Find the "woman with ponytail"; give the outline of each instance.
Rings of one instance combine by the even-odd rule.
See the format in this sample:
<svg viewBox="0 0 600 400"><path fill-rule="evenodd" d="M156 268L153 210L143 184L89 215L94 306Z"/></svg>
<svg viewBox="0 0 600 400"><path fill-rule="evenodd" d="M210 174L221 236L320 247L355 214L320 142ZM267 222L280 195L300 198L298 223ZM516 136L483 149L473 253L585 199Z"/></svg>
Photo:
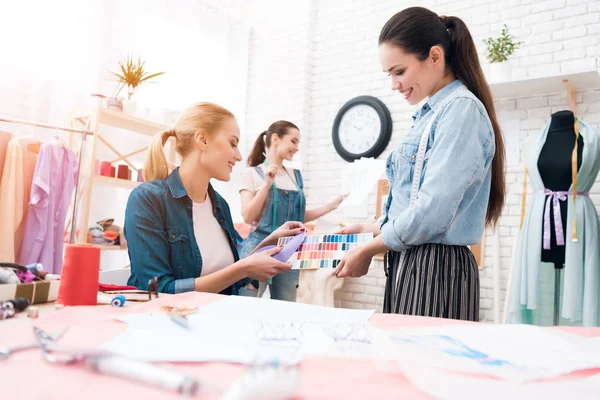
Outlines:
<svg viewBox="0 0 600 400"><path fill-rule="evenodd" d="M143 173L146 182L134 189L129 197L125 217L124 233L127 240L131 267L131 275L128 283L143 290L147 289L149 280L158 277L158 290L162 293L179 293L189 291L197 291L227 294L236 294L238 285L233 285L246 278L268 280L277 274L289 271L291 266L270 257L281 250L277 247L261 253L253 254L242 260L238 256L235 232L228 204L210 185L210 179L229 181L233 166L242 159L238 149L239 127L233 114L220 106L210 103L199 103L185 110L174 127L156 135L149 149ZM256 249L277 243L278 238L300 233L304 228L300 222L289 222L257 244ZM174 138L175 149L181 156L181 167L174 168L168 164L162 148L169 138Z"/></svg>
<svg viewBox="0 0 600 400"><path fill-rule="evenodd" d="M465 22L456 17L441 17L426 8L412 7L397 13L384 26L379 37L380 62L384 71L392 78L392 90L398 91L410 105L416 105L427 99L413 116L414 123L401 145L387 159L387 173L391 189L382 226L350 226L343 229L344 234L372 230L377 236L365 245L348 253L334 272L339 277L347 276L358 277L367 273L372 256L387 251L386 282L384 312L478 321L479 308L479 276L477 262L467 246L475 244L482 238L486 224L495 224L502 213L505 195L504 162L504 146L490 91L481 68L474 43Z"/></svg>
<svg viewBox="0 0 600 400"><path fill-rule="evenodd" d="M336 209L344 198L342 195L328 204L314 209L306 210L302 176L299 170L289 169L283 166L283 160L291 161L295 153L299 150L300 132L297 126L287 121L278 121L270 125L269 129L260 134L255 142L248 160L248 167L243 174L240 192L243 219L251 226L251 232L241 248L242 256L249 253L259 243L279 226L290 220L305 222L314 220ZM294 270L275 276L270 283L271 299L295 301L299 277L299 270ZM266 283L252 282L247 281L245 287L240 290L240 294L250 296L260 296L266 289Z"/></svg>

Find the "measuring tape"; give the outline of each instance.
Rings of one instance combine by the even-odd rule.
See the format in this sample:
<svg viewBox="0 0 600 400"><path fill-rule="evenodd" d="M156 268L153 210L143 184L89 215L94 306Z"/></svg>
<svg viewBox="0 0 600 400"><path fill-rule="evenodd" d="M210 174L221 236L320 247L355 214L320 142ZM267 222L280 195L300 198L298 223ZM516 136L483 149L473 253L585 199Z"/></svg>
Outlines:
<svg viewBox="0 0 600 400"><path fill-rule="evenodd" d="M418 194L424 165L424 160L428 142L436 115L434 111L421 136L417 152L415 163L410 196L410 206L414 205L414 204L418 198ZM400 285L398 284L399 274L405 258L406 250L400 253L400 259L396 270L395 285L395 296L394 298L396 305L399 300L399 289Z"/></svg>

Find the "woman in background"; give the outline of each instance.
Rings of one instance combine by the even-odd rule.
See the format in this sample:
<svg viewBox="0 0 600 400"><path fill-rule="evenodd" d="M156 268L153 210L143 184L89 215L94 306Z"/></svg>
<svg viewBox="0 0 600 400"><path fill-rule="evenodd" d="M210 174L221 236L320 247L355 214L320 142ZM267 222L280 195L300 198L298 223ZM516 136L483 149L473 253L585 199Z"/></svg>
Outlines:
<svg viewBox="0 0 600 400"><path fill-rule="evenodd" d="M278 121L270 125L268 130L261 133L256 140L248 160L248 167L242 177L242 185L240 190L242 213L245 222L251 225L251 232L241 248L242 257L251 252L256 245L287 221L310 222L336 209L344 198L342 195L328 204L314 209L306 210L306 203L303 191L303 179L299 170L285 168L283 160L291 161L299 149L300 132L297 126L287 121ZM295 301L299 277L299 270L292 270L275 276L269 285L271 299ZM262 296L267 287L265 282L246 282L245 288L240 289L240 294L250 296Z"/></svg>
<svg viewBox="0 0 600 400"><path fill-rule="evenodd" d="M234 284L247 277L260 280L267 280L279 273L289 271L291 266L271 258L281 249L277 248L251 255L240 260L235 241L235 232L228 204L210 185L210 179L229 181L233 166L242 159L238 148L239 136L239 127L232 113L220 106L210 103L199 103L185 110L173 128L156 135L149 149L143 173L146 182L134 189L129 197L126 211L124 231L131 263L131 274L128 284L146 290L149 280L156 276L158 280L159 291L165 293L177 293L193 291L233 294L237 291ZM276 244L279 237L298 234L305 229L300 222L289 222L255 245L257 249L270 244ZM181 166L174 169L169 166L163 151L164 144L172 136L175 140L175 149L182 156Z"/></svg>
<svg viewBox="0 0 600 400"><path fill-rule="evenodd" d="M391 77L393 90L398 91L411 106L427 101L414 115L414 124L402 143L387 159L387 173L391 190L386 207L385 218L381 226L352 226L342 229L345 234L371 230L377 236L367 244L348 253L334 272L338 277L366 275L373 255L387 251L386 284L384 312L478 321L479 315L479 273L475 258L467 246L479 243L486 224L495 224L502 212L505 194L504 163L504 146L490 91L481 68L474 43L465 22L456 17L441 17L426 8L412 7L397 13L384 26L379 37L379 54L383 71ZM422 163L421 177L413 177Z"/></svg>

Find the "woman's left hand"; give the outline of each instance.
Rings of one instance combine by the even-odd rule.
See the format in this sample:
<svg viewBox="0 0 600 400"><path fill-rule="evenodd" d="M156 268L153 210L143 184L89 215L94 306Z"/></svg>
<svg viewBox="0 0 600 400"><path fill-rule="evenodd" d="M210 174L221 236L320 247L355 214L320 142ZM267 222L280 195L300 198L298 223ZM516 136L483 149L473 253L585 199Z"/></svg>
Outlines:
<svg viewBox="0 0 600 400"><path fill-rule="evenodd" d="M367 274L373 257L364 246L360 246L351 250L344 256L332 275L339 277L337 278L348 277L360 277Z"/></svg>
<svg viewBox="0 0 600 400"><path fill-rule="evenodd" d="M301 222L293 221L288 221L282 225L274 231L266 238L263 241L256 249L269 245L276 245L280 237L295 236L305 231L305 226Z"/></svg>

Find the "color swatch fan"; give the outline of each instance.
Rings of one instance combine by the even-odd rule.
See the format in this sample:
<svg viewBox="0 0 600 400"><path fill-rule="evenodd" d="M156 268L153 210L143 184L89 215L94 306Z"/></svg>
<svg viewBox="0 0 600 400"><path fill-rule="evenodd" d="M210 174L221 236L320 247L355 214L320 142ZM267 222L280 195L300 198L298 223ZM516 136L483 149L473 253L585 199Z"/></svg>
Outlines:
<svg viewBox="0 0 600 400"><path fill-rule="evenodd" d="M362 233L345 235L339 234L317 235L307 235L302 242L294 254L289 258L288 262L292 264L292 269L308 269L331 268L336 268L343 257L348 251L365 243L373 238L373 233ZM285 237L279 239L278 245L285 245L293 239L292 237Z"/></svg>

